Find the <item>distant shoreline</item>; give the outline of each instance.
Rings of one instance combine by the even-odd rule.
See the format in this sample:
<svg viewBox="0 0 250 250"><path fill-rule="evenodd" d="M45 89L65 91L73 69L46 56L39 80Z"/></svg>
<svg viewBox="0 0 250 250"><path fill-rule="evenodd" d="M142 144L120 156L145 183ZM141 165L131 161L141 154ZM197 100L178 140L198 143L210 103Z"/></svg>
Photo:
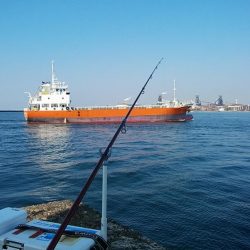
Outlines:
<svg viewBox="0 0 250 250"><path fill-rule="evenodd" d="M0 112L23 112L23 110L0 110Z"/></svg>

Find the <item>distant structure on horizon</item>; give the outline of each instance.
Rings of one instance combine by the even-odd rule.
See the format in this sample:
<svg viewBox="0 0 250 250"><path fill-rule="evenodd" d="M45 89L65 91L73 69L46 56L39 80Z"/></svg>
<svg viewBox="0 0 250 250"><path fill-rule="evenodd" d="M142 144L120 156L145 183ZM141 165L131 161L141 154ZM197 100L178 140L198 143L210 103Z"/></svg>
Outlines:
<svg viewBox="0 0 250 250"><path fill-rule="evenodd" d="M215 102L216 105L219 106L223 106L224 104L223 105L223 100L222 95L219 95L219 97Z"/></svg>
<svg viewBox="0 0 250 250"><path fill-rule="evenodd" d="M219 95L218 99L217 99L213 102L201 101L199 95L196 95L195 97L195 101L194 101L192 106L192 110L203 111L250 111L250 105L238 104L237 98L236 101L236 102L232 104L224 104L223 98L222 95Z"/></svg>
<svg viewBox="0 0 250 250"><path fill-rule="evenodd" d="M199 95L196 95L195 98L195 105L197 106L201 106L201 102L199 98Z"/></svg>

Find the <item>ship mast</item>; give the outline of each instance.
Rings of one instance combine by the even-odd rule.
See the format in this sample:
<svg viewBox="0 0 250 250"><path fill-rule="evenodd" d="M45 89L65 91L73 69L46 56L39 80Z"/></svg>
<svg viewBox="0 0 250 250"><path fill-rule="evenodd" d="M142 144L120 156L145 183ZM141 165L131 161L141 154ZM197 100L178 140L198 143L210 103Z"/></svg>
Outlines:
<svg viewBox="0 0 250 250"><path fill-rule="evenodd" d="M57 80L56 74L54 70L54 61L53 60L51 61L52 67L52 74L51 83L53 84L58 83L58 78Z"/></svg>
<svg viewBox="0 0 250 250"><path fill-rule="evenodd" d="M52 69L52 75L51 82L53 85L55 77L54 68L54 62L52 59L51 63Z"/></svg>
<svg viewBox="0 0 250 250"><path fill-rule="evenodd" d="M173 88L174 94L174 100L172 101L176 102L176 83L175 85L176 80L174 80L174 90Z"/></svg>

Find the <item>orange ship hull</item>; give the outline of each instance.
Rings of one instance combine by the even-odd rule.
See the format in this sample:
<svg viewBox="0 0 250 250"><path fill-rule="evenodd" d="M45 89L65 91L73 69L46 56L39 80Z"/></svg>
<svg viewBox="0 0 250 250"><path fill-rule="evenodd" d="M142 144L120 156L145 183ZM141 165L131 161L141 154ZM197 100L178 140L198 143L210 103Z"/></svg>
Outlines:
<svg viewBox="0 0 250 250"><path fill-rule="evenodd" d="M24 109L24 116L28 122L35 122L58 123L120 123L128 111L128 107L124 108L116 107L104 107L102 108L86 108L70 110L54 110L50 111L32 110ZM188 106L178 107L163 107L165 106L150 107L136 106L129 116L128 122L162 122L181 121L192 120L192 115L186 114L190 111Z"/></svg>

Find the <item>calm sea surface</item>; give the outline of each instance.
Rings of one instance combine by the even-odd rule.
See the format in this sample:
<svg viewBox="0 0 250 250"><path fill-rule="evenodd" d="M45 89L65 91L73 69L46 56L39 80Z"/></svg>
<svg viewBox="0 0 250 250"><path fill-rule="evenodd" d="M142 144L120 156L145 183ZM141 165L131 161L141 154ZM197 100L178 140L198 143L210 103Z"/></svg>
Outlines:
<svg viewBox="0 0 250 250"><path fill-rule="evenodd" d="M222 113L194 113L194 121L183 123L150 124L128 125L127 135L121 134L112 151L112 155L108 163L108 216L139 231L170 249L250 249L250 113ZM105 147L116 130L117 125L87 125L65 124L61 125L43 124L30 125L25 122L22 113L0 113L0 208L8 206L18 207L55 200L68 199L75 199L99 157L99 149ZM101 174L99 174L88 193L85 202L99 210L101 209Z"/></svg>

